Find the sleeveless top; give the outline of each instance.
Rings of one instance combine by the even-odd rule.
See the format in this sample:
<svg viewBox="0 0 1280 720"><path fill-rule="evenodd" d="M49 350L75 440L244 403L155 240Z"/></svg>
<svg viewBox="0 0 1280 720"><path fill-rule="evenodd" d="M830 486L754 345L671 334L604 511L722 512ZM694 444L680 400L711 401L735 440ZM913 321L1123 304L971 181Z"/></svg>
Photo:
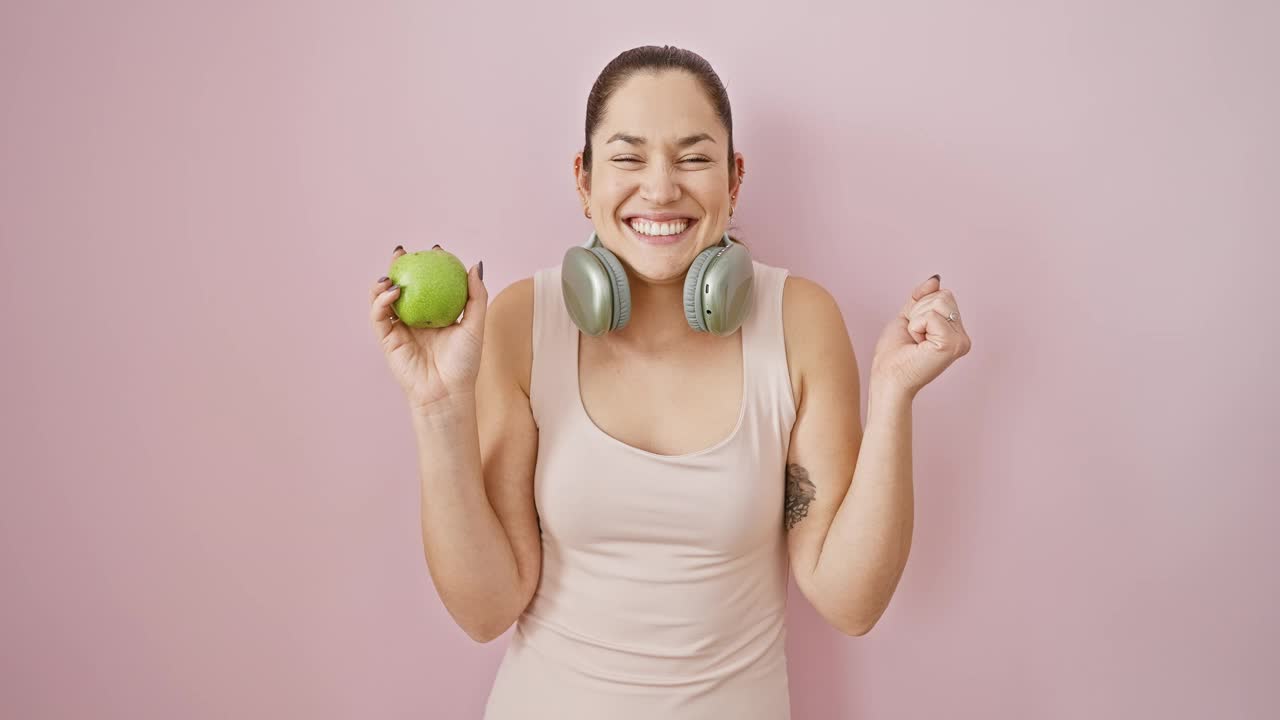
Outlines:
<svg viewBox="0 0 1280 720"><path fill-rule="evenodd" d="M789 571L784 519L785 462L796 411L786 359L782 321L782 289L788 270L753 261L755 275L752 306L741 328L744 384L738 422L731 434L708 448L682 455L659 455L624 443L595 426L581 401L578 378L578 331L564 307L559 266L535 272L530 403L540 433L533 489L541 526L542 567L539 584L530 604L516 623L487 700L484 720L627 720L732 718L736 720L784 720L790 717L784 621Z"/></svg>

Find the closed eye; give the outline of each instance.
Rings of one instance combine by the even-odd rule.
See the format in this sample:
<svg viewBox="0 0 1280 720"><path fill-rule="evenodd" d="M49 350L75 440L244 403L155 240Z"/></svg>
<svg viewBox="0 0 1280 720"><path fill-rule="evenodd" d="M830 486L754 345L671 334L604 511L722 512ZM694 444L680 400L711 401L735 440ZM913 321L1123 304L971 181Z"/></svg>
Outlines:
<svg viewBox="0 0 1280 720"><path fill-rule="evenodd" d="M679 162L686 162L707 163L711 161L704 158L687 158ZM615 158L613 162L641 162L639 159L633 158Z"/></svg>

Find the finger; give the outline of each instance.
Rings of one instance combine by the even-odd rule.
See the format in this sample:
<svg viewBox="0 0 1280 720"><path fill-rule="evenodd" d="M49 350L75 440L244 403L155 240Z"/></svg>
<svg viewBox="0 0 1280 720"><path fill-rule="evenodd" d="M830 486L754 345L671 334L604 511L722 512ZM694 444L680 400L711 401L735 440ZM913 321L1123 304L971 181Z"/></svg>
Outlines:
<svg viewBox="0 0 1280 720"><path fill-rule="evenodd" d="M377 295L371 305L370 314L370 320L380 341L394 330L394 313L391 305L399 295L400 287L393 285Z"/></svg>
<svg viewBox="0 0 1280 720"><path fill-rule="evenodd" d="M934 308L945 318L955 318L949 320L953 326L962 329L962 320L957 301L953 292L949 289L941 289L937 292L932 294L928 306Z"/></svg>
<svg viewBox="0 0 1280 720"><path fill-rule="evenodd" d="M920 298L907 301L900 312L904 317L911 318L923 312L930 307L934 306L937 302L945 297L946 291L939 290L928 293Z"/></svg>
<svg viewBox="0 0 1280 720"><path fill-rule="evenodd" d="M388 277L384 276L377 281L371 286L369 298L370 303L374 302L379 294L388 288L392 283Z"/></svg>
<svg viewBox="0 0 1280 720"><path fill-rule="evenodd" d="M907 323L906 328L912 339L917 345L925 340L925 324L922 318L922 313L915 313L906 315Z"/></svg>
<svg viewBox="0 0 1280 720"><path fill-rule="evenodd" d="M402 245L397 245L393 252L393 260L406 253Z"/></svg>
<svg viewBox="0 0 1280 720"><path fill-rule="evenodd" d="M480 277L480 267L483 263L479 263L468 271L468 299L464 308L462 318L459 324L476 338L483 339L484 321L487 314L488 294L487 289Z"/></svg>
<svg viewBox="0 0 1280 720"><path fill-rule="evenodd" d="M933 307L937 312L954 327L959 327L961 322L961 318L958 310L955 306L947 304L943 302L939 302Z"/></svg>
<svg viewBox="0 0 1280 720"><path fill-rule="evenodd" d="M927 341L938 349L944 349L953 339L957 332L947 320L945 316L933 308L911 319L908 325L908 330L917 344Z"/></svg>
<svg viewBox="0 0 1280 720"><path fill-rule="evenodd" d="M913 300L920 300L925 296L940 289L940 275L934 275L922 282L913 290L912 295Z"/></svg>
<svg viewBox="0 0 1280 720"><path fill-rule="evenodd" d="M959 311L953 300L948 300L949 292L944 290L930 295L923 299L914 303L907 313L908 318L917 316L926 312L930 309L935 309L945 317L954 311L958 322L959 318Z"/></svg>
<svg viewBox="0 0 1280 720"><path fill-rule="evenodd" d="M911 299L906 302L899 313L905 317L911 317L914 311L920 308L923 302L928 300L939 292L941 288L940 283L940 277L935 275L929 278L914 288L911 294Z"/></svg>

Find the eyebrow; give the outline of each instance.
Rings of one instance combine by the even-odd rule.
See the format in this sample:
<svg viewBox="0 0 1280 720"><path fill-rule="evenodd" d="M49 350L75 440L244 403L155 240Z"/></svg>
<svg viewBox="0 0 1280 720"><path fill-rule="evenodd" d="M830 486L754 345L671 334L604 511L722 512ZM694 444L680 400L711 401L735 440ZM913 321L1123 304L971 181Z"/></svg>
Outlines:
<svg viewBox="0 0 1280 720"><path fill-rule="evenodd" d="M680 148L688 147L704 140L715 143L715 139L706 133L698 133L681 138L676 141L676 146ZM623 132L617 132L606 141L607 144L620 140L632 145L644 145L647 141L643 138L627 134Z"/></svg>

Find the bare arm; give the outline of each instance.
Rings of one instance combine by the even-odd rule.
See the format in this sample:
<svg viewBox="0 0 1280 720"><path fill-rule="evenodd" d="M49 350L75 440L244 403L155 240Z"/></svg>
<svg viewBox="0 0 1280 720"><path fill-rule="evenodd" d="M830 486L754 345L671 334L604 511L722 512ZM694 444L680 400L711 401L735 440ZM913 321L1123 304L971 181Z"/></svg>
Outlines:
<svg viewBox="0 0 1280 720"><path fill-rule="evenodd" d="M526 608L537 586L541 568L541 539L532 491L538 437L527 393L531 355L532 279L524 279L501 292L490 306L484 333L483 351L474 394L458 395L443 406L413 413L422 488L422 537L427 566L438 593L453 619L477 642L489 642L504 633Z"/></svg>

